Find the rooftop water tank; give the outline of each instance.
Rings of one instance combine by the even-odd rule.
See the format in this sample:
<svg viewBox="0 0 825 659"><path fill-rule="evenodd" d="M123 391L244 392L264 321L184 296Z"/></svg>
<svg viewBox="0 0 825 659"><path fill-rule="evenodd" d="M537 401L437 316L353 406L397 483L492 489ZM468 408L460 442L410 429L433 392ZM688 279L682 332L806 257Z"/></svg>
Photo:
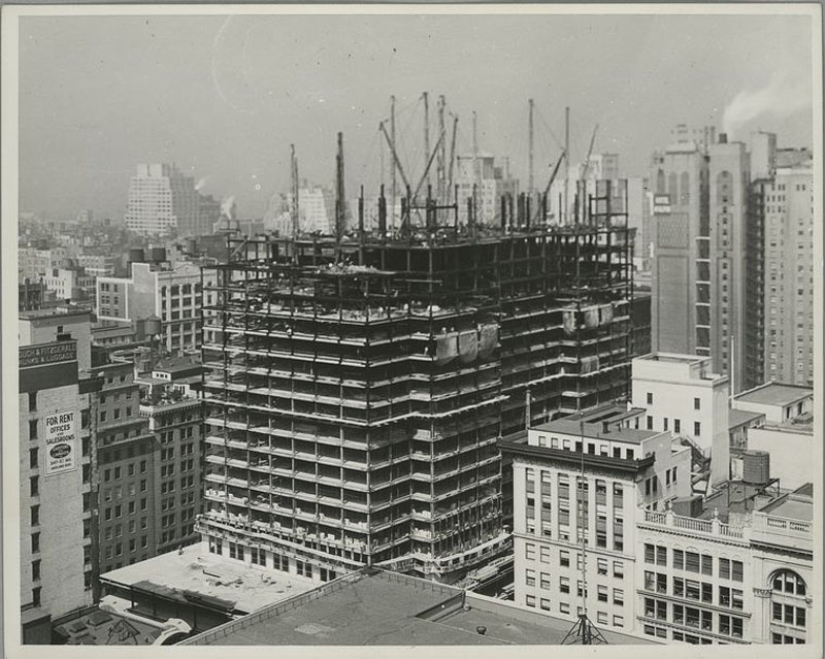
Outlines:
<svg viewBox="0 0 825 659"><path fill-rule="evenodd" d="M765 451L752 451L743 452L743 479L745 483L756 485L764 485L768 483L770 479L770 454Z"/></svg>

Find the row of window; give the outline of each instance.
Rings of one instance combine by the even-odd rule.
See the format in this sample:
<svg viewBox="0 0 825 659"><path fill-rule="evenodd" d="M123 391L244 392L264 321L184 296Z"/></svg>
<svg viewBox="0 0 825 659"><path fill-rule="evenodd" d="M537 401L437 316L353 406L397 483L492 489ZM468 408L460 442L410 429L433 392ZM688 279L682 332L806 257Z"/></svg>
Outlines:
<svg viewBox="0 0 825 659"><path fill-rule="evenodd" d="M601 611L597 611L596 616L596 623L602 625L609 625L609 616L607 612ZM544 598L538 598L539 606L541 610L548 611L552 610L551 600ZM571 614L571 605L566 602L558 602L558 612L564 614ZM525 600L526 607L537 608L537 599L535 595L527 594ZM612 625L619 628L624 627L624 618L620 615L613 615L612 620ZM577 607L577 612L581 614L581 607Z"/></svg>
<svg viewBox="0 0 825 659"><path fill-rule="evenodd" d="M672 568L713 576L713 557L710 555L676 549L672 549ZM743 572L744 566L742 561L718 558L718 577L739 582L743 581ZM645 543L644 548L644 563L667 566L667 547Z"/></svg>
<svg viewBox="0 0 825 659"><path fill-rule="evenodd" d="M568 550L560 549L558 552L558 558L557 562L552 561L552 552L553 548L542 544L539 548L539 562L545 564L556 564L562 567L570 567L571 563L571 552ZM605 558L596 558L597 574L607 576L609 569L609 561ZM624 578L624 565L622 561L612 561L612 575L616 578ZM525 558L528 560L536 560L536 545L532 543L525 543ZM582 554L574 551L577 564L577 569L580 570L582 566Z"/></svg>
<svg viewBox="0 0 825 659"><path fill-rule="evenodd" d="M715 614L711 611L678 604L669 604L668 602L651 598L644 598L644 617L653 619L671 622L675 624L691 627L710 633L716 633L737 638L743 638L744 628L744 619L726 614ZM668 617L668 608L672 609L672 618ZM714 616L718 622L714 628Z"/></svg>

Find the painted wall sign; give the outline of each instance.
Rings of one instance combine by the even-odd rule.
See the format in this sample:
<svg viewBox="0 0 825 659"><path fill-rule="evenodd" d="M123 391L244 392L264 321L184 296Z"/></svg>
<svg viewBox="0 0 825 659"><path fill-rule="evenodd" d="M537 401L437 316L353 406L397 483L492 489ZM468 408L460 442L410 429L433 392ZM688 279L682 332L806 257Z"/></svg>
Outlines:
<svg viewBox="0 0 825 659"><path fill-rule="evenodd" d="M44 417L46 453L46 475L60 473L76 469L79 461L77 446L76 423L76 411L71 411L51 415Z"/></svg>
<svg viewBox="0 0 825 659"><path fill-rule="evenodd" d="M20 348L19 355L19 367L22 368L77 360L76 341L63 341L45 345L40 345Z"/></svg>

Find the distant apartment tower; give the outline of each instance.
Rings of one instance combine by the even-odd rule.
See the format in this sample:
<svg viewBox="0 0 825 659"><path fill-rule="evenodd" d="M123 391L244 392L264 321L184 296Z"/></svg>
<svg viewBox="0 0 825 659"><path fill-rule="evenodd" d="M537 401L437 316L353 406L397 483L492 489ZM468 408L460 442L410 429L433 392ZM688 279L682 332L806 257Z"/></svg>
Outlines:
<svg viewBox="0 0 825 659"><path fill-rule="evenodd" d="M19 373L20 523L20 591L25 639L28 625L49 615L55 618L92 603L92 588L96 548L93 482L93 425L90 421L90 410L93 406L95 382L89 379L87 371L90 365L90 319L88 311L56 308L21 312L19 316L20 362Z"/></svg>
<svg viewBox="0 0 825 659"><path fill-rule="evenodd" d="M165 249L151 248L147 258L142 250L135 250L130 256L131 275L125 278L103 277L97 279L97 316L99 321L127 321L136 322L149 319L159 322L158 340L163 349L171 354L197 350L200 346L200 309L203 302L200 265L192 262L179 262L172 266L165 259Z"/></svg>
<svg viewBox="0 0 825 659"><path fill-rule="evenodd" d="M514 483L515 603L575 622L584 608L597 628L632 631L640 614L635 595L637 524L644 519L645 510L665 510L665 501L690 494L690 448L678 446L668 432L630 428L643 410L611 405L551 422L529 429L527 445L506 441L499 443L503 452L513 455Z"/></svg>
<svg viewBox="0 0 825 659"><path fill-rule="evenodd" d="M752 384L746 377L746 357L749 340L757 339L746 331L748 320L748 294L753 282L748 279L749 201L749 160L743 143L728 143L725 134L720 134L718 142L707 147L707 152L695 142L680 142L655 155L652 174L654 203L652 241L654 250L652 315L654 350L712 357L714 372L730 376L733 391L740 391Z"/></svg>
<svg viewBox="0 0 825 659"><path fill-rule="evenodd" d="M134 382L133 364L129 362L116 362L95 368L94 372L100 383L97 414L97 436L100 573L156 555L154 519L154 505L157 489L153 473L156 449L156 439L149 429L147 420L139 415L139 388Z"/></svg>
<svg viewBox="0 0 825 659"><path fill-rule="evenodd" d="M94 300L95 292L95 277L85 272L83 268L68 268L50 269L43 278L43 282L48 290L54 291L58 300L73 301Z"/></svg>
<svg viewBox="0 0 825 659"><path fill-rule="evenodd" d="M201 511L203 486L201 473L203 450L201 402L189 386L178 386L179 376L191 375L187 380L195 378L200 382L201 366L188 362L167 364L155 364L147 387L141 379L140 415L149 422L149 429L155 438L154 463L154 548L158 555L198 541L201 537L194 530L196 516Z"/></svg>
<svg viewBox="0 0 825 659"><path fill-rule="evenodd" d="M335 202L333 191L328 188L320 186L309 186L305 184L298 191L298 207L299 231L310 233L316 232L324 235L331 235L333 231ZM271 199L264 221L265 228L272 231L276 231L281 235L291 235L293 230L292 225L292 214L294 210L294 194L290 193L277 195Z"/></svg>
<svg viewBox="0 0 825 659"><path fill-rule="evenodd" d="M77 262L80 267L84 268L89 275L96 277L114 275L117 265L117 260L112 254L84 254L82 253L77 256Z"/></svg>
<svg viewBox="0 0 825 659"><path fill-rule="evenodd" d="M164 164L139 164L137 168L137 173L131 180L125 222L127 228L137 233L145 235L164 235L174 231L179 235L199 235L211 232L211 225L206 224L208 217L201 217L201 198L195 187L193 178L184 175L172 165Z"/></svg>
<svg viewBox="0 0 825 659"><path fill-rule="evenodd" d="M456 182L458 189L457 197L459 222L467 224L467 199L474 198L475 193L476 223L495 223L501 214L501 198L506 197L515 205L518 194L518 180L510 175L508 163L503 166L496 165L494 156L486 154L476 156L458 156L456 165L457 171Z"/></svg>
<svg viewBox="0 0 825 659"><path fill-rule="evenodd" d="M764 379L790 384L809 385L813 382L813 337L814 275L813 221L814 213L812 160L794 166L778 168L770 179L758 183L764 226L764 290L762 303L764 310Z"/></svg>

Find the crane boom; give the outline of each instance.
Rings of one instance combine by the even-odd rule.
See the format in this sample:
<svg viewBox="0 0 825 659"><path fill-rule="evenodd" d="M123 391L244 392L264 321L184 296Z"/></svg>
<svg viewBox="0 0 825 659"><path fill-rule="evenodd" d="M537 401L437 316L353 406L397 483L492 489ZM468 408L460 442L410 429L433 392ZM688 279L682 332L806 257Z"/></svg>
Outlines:
<svg viewBox="0 0 825 659"><path fill-rule="evenodd" d="M386 130L383 120L379 126L380 129L383 133L391 151L394 162L399 172L406 187L411 187L408 181L392 141Z"/></svg>
<svg viewBox="0 0 825 659"><path fill-rule="evenodd" d="M542 196L544 197L548 194L553 183L557 175L562 162L567 156L565 151L562 152L554 168L550 178L545 188ZM537 208L537 212L534 219L538 219L539 210Z"/></svg>
<svg viewBox="0 0 825 659"><path fill-rule="evenodd" d="M431 154L425 170L413 195L413 199L417 198L418 193L423 185L427 179L428 173L432 165L434 159L439 149L441 143L444 138L444 132L442 132L436 144L434 149Z"/></svg>

